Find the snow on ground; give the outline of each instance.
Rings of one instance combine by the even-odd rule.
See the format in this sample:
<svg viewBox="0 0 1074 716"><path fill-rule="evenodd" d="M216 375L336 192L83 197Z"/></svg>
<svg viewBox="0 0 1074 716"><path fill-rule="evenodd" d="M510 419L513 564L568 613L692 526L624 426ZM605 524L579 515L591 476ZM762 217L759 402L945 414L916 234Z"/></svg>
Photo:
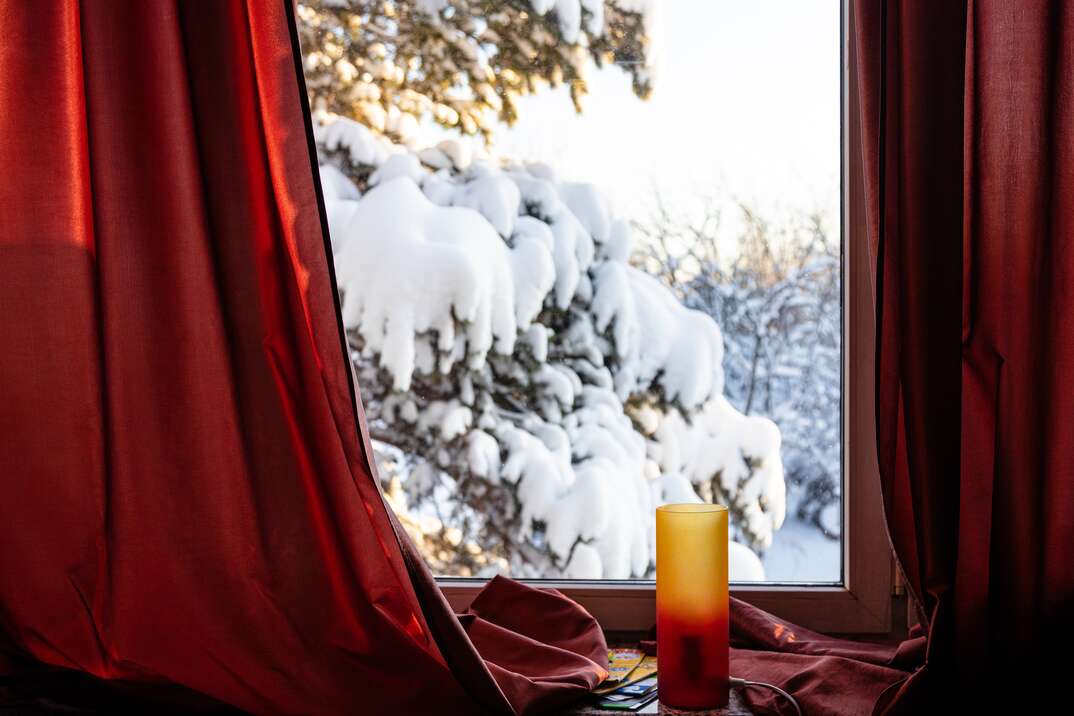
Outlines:
<svg viewBox="0 0 1074 716"><path fill-rule="evenodd" d="M841 541L827 537L812 525L793 517L786 521L776 534L771 545L762 558L765 573L768 581L791 582L837 582L841 578Z"/></svg>

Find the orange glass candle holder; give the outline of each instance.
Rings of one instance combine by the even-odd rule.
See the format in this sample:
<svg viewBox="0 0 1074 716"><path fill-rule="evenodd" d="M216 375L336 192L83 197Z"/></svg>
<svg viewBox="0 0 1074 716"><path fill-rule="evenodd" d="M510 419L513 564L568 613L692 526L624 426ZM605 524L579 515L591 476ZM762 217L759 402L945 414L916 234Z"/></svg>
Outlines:
<svg viewBox="0 0 1074 716"><path fill-rule="evenodd" d="M728 536L728 511L724 506L704 504L669 504L656 508L656 602L657 624L658 690L661 703L675 708L692 709L718 708L728 704L729 653Z"/></svg>

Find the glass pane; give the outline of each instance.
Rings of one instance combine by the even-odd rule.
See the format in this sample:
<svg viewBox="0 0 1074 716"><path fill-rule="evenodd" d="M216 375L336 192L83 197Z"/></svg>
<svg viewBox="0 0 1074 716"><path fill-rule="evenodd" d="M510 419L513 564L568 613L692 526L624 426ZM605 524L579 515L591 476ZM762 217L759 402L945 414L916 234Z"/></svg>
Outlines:
<svg viewBox="0 0 1074 716"><path fill-rule="evenodd" d="M840 17L838 0L663 2L659 0L378 0L310 0L297 7L342 307L384 490L433 569L440 575L599 579L651 579L654 567L654 508L668 502L719 502L731 510L731 579L824 583L841 579Z"/></svg>

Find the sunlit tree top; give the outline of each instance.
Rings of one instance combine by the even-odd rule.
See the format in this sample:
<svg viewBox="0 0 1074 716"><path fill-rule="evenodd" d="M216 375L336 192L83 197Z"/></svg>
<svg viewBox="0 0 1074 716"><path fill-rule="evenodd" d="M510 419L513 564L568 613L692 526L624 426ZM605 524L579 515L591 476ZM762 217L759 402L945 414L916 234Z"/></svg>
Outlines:
<svg viewBox="0 0 1074 716"><path fill-rule="evenodd" d="M644 0L307 0L298 6L307 84L313 107L352 117L376 130L402 140L411 135L421 118L430 118L443 126L488 139L498 121L511 124L518 118L518 99L548 86L566 85L578 112L587 93L586 70L592 59L599 67L615 64L631 75L634 92L643 99L652 91L651 43L647 31L648 3Z"/></svg>

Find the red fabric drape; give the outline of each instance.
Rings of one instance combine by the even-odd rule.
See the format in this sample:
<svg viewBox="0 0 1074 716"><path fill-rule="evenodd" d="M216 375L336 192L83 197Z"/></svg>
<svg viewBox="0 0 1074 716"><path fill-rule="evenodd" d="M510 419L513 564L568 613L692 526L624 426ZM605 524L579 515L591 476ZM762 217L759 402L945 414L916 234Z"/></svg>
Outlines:
<svg viewBox="0 0 1074 716"><path fill-rule="evenodd" d="M605 645L598 626L583 610L559 596L501 580L460 624L385 509L362 448L318 204L315 173L289 1L0 1L0 168L0 489L0 654L0 670L30 663L79 671L117 683L154 686L171 684L245 710L268 713L523 713L576 697L601 679ZM557 613L538 636L525 614L503 612L496 598Z"/></svg>
<svg viewBox="0 0 1074 716"><path fill-rule="evenodd" d="M909 586L920 602L929 631L927 666L906 682L891 709L910 713L941 693L954 691L994 706L1018 690L1019 677L1042 679L1057 662L1046 657L1044 644L1066 646L1074 610L1074 569L1069 546L1074 543L1074 256L1074 8L1069 3L1002 0L940 3L856 0L854 8L864 139L870 240L875 251L878 319L878 447L888 526Z"/></svg>
<svg viewBox="0 0 1074 716"><path fill-rule="evenodd" d="M735 677L779 686L793 695L805 714L812 716L852 716L871 713L876 702L907 678L909 672L919 665L923 656L924 638L916 637L898 645L863 643L825 636L788 622L739 600L731 598L731 644L730 672ZM749 688L742 695L754 713L788 714L794 712L786 700L767 689Z"/></svg>

